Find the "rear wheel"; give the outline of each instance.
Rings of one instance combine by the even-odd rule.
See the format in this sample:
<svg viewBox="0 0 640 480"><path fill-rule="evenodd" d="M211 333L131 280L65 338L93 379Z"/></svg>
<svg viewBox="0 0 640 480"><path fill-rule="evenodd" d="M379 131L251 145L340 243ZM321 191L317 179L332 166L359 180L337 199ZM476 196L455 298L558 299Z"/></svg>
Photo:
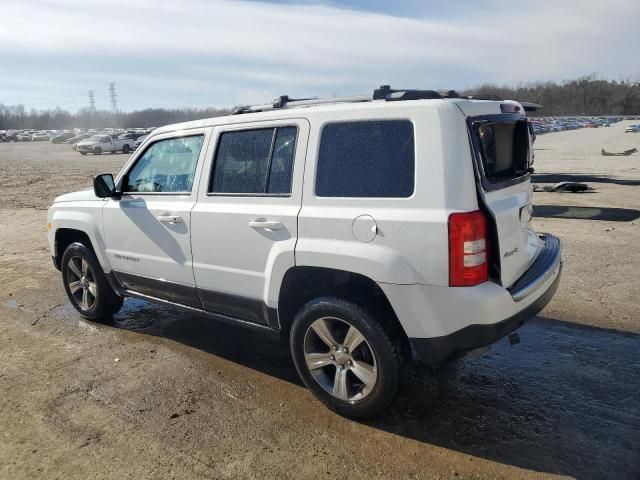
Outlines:
<svg viewBox="0 0 640 480"><path fill-rule="evenodd" d="M99 147L95 147L93 151L94 155L100 155L102 153L102 149Z"/></svg>
<svg viewBox="0 0 640 480"><path fill-rule="evenodd" d="M342 415L362 418L374 416L387 408L393 401L401 385L405 363L401 338L390 323L373 315L358 305L335 297L324 297L307 303L295 317L291 331L290 345L294 363L302 380L315 396L331 409Z"/></svg>
<svg viewBox="0 0 640 480"><path fill-rule="evenodd" d="M87 152L81 151L80 154L84 156L88 153Z"/></svg>
<svg viewBox="0 0 640 480"><path fill-rule="evenodd" d="M82 243L76 242L68 246L63 255L61 263L61 269L65 290L72 304L80 313L85 318L96 321L108 321L121 307L124 299L117 295L110 286L98 261L93 251Z"/></svg>
<svg viewBox="0 0 640 480"><path fill-rule="evenodd" d="M123 147L122 151L125 155L126 154L130 151L130 148L128 144L125 144Z"/></svg>

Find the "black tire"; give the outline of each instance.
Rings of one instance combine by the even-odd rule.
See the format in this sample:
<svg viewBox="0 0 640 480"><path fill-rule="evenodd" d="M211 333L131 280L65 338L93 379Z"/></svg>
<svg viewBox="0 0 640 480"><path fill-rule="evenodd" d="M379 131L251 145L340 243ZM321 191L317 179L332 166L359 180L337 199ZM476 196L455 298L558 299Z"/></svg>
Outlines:
<svg viewBox="0 0 640 480"><path fill-rule="evenodd" d="M64 287L68 297L74 307L85 318L92 321L99 321L103 322L110 321L113 315L119 311L123 303L123 298L117 295L110 286L94 253L90 248L79 242L74 242L67 247L62 257L61 269ZM78 291L72 292L69 284L83 281L81 276L75 274L70 263L74 261L74 267L78 270L78 259L87 263L87 269L81 272L87 283L93 282L95 295L89 295L88 308L83 308L82 301L78 295ZM93 297L93 302L89 301Z"/></svg>
<svg viewBox="0 0 640 480"><path fill-rule="evenodd" d="M122 152L125 154L129 153L130 149L130 146L127 144L126 143L123 147Z"/></svg>
<svg viewBox="0 0 640 480"><path fill-rule="evenodd" d="M96 155L101 155L102 153L102 149L99 147L95 147L93 150L93 154Z"/></svg>
<svg viewBox="0 0 640 480"><path fill-rule="evenodd" d="M88 153L87 152L81 151L80 154L84 156Z"/></svg>
<svg viewBox="0 0 640 480"><path fill-rule="evenodd" d="M293 361L302 380L309 390L330 409L342 415L357 418L365 418L374 416L382 412L390 406L400 389L405 376L407 365L402 336L390 319L379 318L357 304L336 297L323 297L308 302L297 314L291 327L290 344ZM362 359L355 360L358 348L364 347L372 353L373 359L366 363L372 364L377 375L374 385L363 398L356 400L343 400L328 391L326 386L322 386L318 376L330 380L333 374L337 382L337 370L341 367L336 363L315 370L313 375L307 364L305 353L310 340L307 334L314 322L324 318L338 319L328 321L332 324L338 323L338 331L342 322L354 327L361 333L365 340L352 353L355 364ZM352 369L350 373L345 373L351 380L347 391L358 385L358 380ZM335 340L347 343L344 334L341 340L336 329ZM357 387L353 392L358 396ZM338 360L337 355L330 358ZM345 364L342 368L349 370ZM362 388L360 396L364 393Z"/></svg>

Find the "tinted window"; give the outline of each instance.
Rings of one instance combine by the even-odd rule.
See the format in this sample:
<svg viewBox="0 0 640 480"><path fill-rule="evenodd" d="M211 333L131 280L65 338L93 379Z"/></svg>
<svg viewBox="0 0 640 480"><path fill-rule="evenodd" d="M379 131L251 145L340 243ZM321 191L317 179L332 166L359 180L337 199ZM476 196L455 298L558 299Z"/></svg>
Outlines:
<svg viewBox="0 0 640 480"><path fill-rule="evenodd" d="M222 133L218 143L210 191L216 193L226 193L261 194L268 193L283 194L290 193L291 187L291 177L297 129L293 127L280 127L276 128L248 130Z"/></svg>
<svg viewBox="0 0 640 480"><path fill-rule="evenodd" d="M203 143L204 135L194 136L161 140L150 145L129 172L126 178L125 192L191 192L198 158Z"/></svg>
<svg viewBox="0 0 640 480"><path fill-rule="evenodd" d="M267 191L269 193L275 193L282 194L291 192L291 179L297 131L296 127L285 127L283 128L278 128L275 140L271 162L269 181Z"/></svg>
<svg viewBox="0 0 640 480"><path fill-rule="evenodd" d="M316 195L327 197L410 197L414 189L414 139L412 122L403 120L383 120L381 121L364 121L327 124L322 130L317 168L316 185Z"/></svg>

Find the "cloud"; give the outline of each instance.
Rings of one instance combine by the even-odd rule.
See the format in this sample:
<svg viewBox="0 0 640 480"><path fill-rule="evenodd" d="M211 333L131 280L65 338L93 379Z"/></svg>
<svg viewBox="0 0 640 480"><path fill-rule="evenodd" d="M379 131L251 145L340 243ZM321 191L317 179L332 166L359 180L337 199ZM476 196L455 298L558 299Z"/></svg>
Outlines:
<svg viewBox="0 0 640 480"><path fill-rule="evenodd" d="M509 82L569 78L593 72L606 76L638 75L637 47L640 43L640 32L634 24L640 13L638 1L552 1L520 2L478 0L431 18L423 2L411 1L397 16L389 7L377 12L363 11L363 2L355 2L356 9L349 9L347 2L311 3L185 0L180 2L161 0L112 1L69 0L5 3L0 26L0 41L13 69L0 75L0 89L6 86L8 76L15 84L26 73L52 79L48 84L53 97L67 79L78 90L116 80L123 98L136 109L141 101L166 105L173 94L177 103L206 102L221 105L238 102L267 100L252 97L262 93L302 95L360 92L382 83L431 88L460 88L486 81ZM11 88L14 97L20 89Z"/></svg>

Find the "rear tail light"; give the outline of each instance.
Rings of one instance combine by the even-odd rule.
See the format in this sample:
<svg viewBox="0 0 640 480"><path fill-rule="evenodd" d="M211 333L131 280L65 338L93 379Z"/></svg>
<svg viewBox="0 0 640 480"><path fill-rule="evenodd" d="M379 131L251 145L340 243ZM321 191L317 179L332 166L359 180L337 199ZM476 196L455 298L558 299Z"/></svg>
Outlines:
<svg viewBox="0 0 640 480"><path fill-rule="evenodd" d="M472 211L474 212L456 213L449 215L449 286L471 286L479 284L488 280L488 263L487 224L484 214L480 211Z"/></svg>

